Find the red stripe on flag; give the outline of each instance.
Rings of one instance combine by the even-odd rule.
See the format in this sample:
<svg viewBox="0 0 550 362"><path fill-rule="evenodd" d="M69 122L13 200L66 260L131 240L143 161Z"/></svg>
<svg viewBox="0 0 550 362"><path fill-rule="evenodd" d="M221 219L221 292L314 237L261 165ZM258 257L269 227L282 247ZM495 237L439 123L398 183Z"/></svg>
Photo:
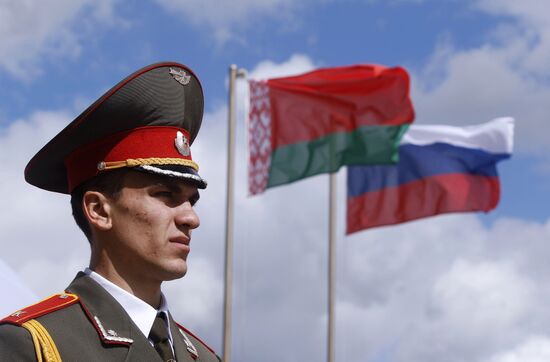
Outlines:
<svg viewBox="0 0 550 362"><path fill-rule="evenodd" d="M444 174L430 177L412 182L396 187L386 188L347 199L347 234L371 227L395 224L444 213L471 211L482 211L487 212L495 208L498 202L500 193L500 186L498 177L492 177L464 174Z"/></svg>
<svg viewBox="0 0 550 362"><path fill-rule="evenodd" d="M272 130L272 150L285 145L314 140L335 133L344 133L351 132L362 126L381 125L396 125L412 123L414 116L414 111L409 94L410 82L407 71L399 67L392 68L376 65L356 65L344 67L326 68L317 70L297 76L269 79L267 83L269 90Z"/></svg>

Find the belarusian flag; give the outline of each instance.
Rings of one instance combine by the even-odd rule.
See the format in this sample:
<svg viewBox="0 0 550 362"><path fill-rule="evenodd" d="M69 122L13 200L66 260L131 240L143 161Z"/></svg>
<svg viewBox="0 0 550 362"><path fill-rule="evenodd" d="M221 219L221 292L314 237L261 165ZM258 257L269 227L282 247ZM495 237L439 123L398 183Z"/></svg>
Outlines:
<svg viewBox="0 0 550 362"><path fill-rule="evenodd" d="M261 193L267 188L292 182L309 176L336 171L343 165L396 163L398 159L398 146L401 137L414 118L414 111L409 95L409 76L405 69L399 67L391 68L378 65L355 65L343 67L318 69L301 75L250 82L249 147L249 191L251 195Z"/></svg>

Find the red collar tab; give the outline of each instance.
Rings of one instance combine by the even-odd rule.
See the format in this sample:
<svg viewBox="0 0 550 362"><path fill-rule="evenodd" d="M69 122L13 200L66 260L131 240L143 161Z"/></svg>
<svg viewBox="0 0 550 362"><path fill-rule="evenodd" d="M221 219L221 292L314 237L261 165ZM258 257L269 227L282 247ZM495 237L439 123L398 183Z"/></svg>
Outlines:
<svg viewBox="0 0 550 362"><path fill-rule="evenodd" d="M207 349L214 354L216 354L214 350L210 347L203 341L195 335L182 325L176 322L175 321L176 324L179 328L181 332L188 334L198 341L199 342Z"/></svg>
<svg viewBox="0 0 550 362"><path fill-rule="evenodd" d="M104 171L124 167L134 167L144 165L183 165L198 171L198 165L192 160L190 148L190 139L189 132L183 128L168 126L147 126L117 133L80 147L67 156L64 162L66 167L70 194L77 186Z"/></svg>
<svg viewBox="0 0 550 362"><path fill-rule="evenodd" d="M62 293L53 295L37 303L15 312L0 321L0 324L4 323L8 323L17 325L21 325L27 321L66 307L75 303L80 299L77 295L68 293Z"/></svg>

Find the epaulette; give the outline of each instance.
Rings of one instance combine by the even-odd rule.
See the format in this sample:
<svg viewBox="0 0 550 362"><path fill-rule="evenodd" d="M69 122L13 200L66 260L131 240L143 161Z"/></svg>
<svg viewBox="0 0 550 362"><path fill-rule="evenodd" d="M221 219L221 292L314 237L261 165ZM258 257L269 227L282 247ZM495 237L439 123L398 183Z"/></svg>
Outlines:
<svg viewBox="0 0 550 362"><path fill-rule="evenodd" d="M30 320L69 306L79 301L79 297L77 295L68 293L62 293L53 295L39 302L15 312L1 320L0 319L0 324L8 323L21 326L24 323Z"/></svg>
<svg viewBox="0 0 550 362"><path fill-rule="evenodd" d="M191 332L186 328L180 324L174 321L181 331L190 335L198 341L205 347L214 354L216 354L215 351L211 348L203 341Z"/></svg>

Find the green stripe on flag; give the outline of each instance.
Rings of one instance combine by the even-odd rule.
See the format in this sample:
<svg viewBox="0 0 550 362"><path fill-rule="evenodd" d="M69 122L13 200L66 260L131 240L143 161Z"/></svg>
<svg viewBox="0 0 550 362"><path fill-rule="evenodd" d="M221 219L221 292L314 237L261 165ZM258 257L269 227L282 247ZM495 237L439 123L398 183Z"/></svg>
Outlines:
<svg viewBox="0 0 550 362"><path fill-rule="evenodd" d="M292 182L300 179L319 174L336 172L342 165L389 164L396 163L398 159L398 148L401 137L407 129L409 125L401 125L397 126L364 126L348 133L335 133L311 141L292 144L277 148L271 155L271 163L267 188Z"/></svg>

